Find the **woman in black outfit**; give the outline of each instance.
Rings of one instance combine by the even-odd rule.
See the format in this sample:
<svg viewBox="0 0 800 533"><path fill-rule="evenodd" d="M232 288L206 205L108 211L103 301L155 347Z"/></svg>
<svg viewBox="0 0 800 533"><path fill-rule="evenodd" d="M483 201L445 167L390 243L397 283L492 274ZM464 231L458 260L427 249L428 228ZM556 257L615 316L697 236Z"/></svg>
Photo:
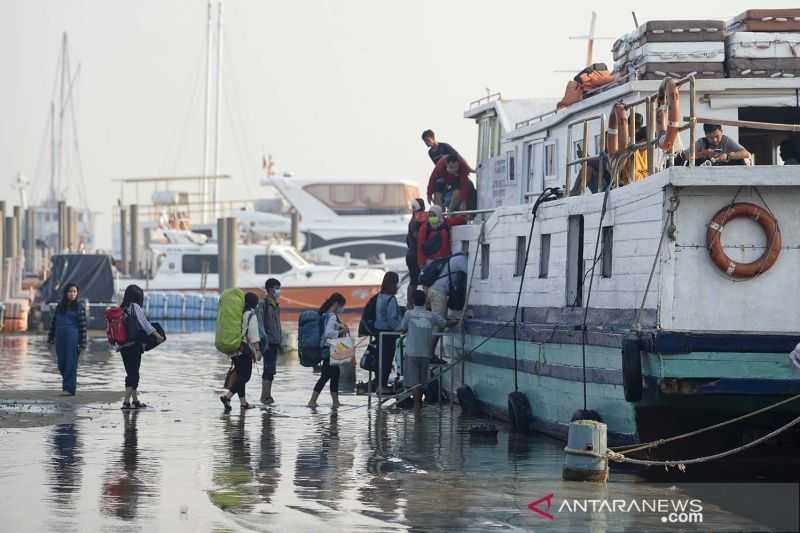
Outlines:
<svg viewBox="0 0 800 533"><path fill-rule="evenodd" d="M149 321L145 315L143 308L144 294L142 289L136 285L129 285L125 291L121 306L125 314L128 333L128 342L120 346L120 351L126 371L124 400L122 406L122 410L145 408L145 404L139 401L138 397L139 373L142 355L144 351L144 344L151 336L157 344L165 340Z"/></svg>
<svg viewBox="0 0 800 533"><path fill-rule="evenodd" d="M341 293L333 293L322 305L319 310L323 321L323 331L322 340L324 344L323 353L323 362L320 377L316 383L308 407L317 408L317 400L326 383L330 379L330 389L332 400L332 408L337 409L340 405L338 394L338 384L340 373L340 366L330 365L330 349L328 345L328 340L348 335L348 330L338 315L345 308L346 298Z"/></svg>

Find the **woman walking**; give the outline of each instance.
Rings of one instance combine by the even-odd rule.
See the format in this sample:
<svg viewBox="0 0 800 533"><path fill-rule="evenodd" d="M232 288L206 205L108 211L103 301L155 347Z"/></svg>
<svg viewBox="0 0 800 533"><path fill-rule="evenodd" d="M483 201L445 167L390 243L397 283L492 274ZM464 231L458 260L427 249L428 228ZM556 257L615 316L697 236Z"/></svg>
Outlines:
<svg viewBox="0 0 800 533"><path fill-rule="evenodd" d="M125 315L129 341L119 347L126 373L125 384L125 393L122 410L137 409L148 407L144 403L139 401L138 392L141 360L145 344L150 336L155 340L157 345L165 340L149 321L145 315L143 308L144 296L143 290L138 285L129 285L125 291L121 305Z"/></svg>
<svg viewBox="0 0 800 533"><path fill-rule="evenodd" d="M344 308L346 303L345 297L339 293L333 293L322 305L319 310L323 321L323 362L320 376L315 385L308 407L317 408L317 400L326 383L330 379L330 389L332 401L332 408L337 409L340 405L338 394L338 385L340 374L340 366L330 365L330 349L328 345L328 340L338 338L349 334L348 329L340 319L339 314Z"/></svg>
<svg viewBox="0 0 800 533"><path fill-rule="evenodd" d="M398 290L399 278L398 274L394 272L387 272L384 277L379 295L376 302L376 314L375 327L379 335L379 351L382 355L380 383L381 388L386 388L394 359L396 343L400 335L385 333L381 336L379 332L396 332L401 322L403 313L396 299L396 294ZM373 391L377 384L377 375L373 387Z"/></svg>
<svg viewBox="0 0 800 533"><path fill-rule="evenodd" d="M69 283L64 288L62 298L53 315L49 330L48 343L55 346L59 371L62 377L62 390L65 395L75 395L77 383L77 369L80 354L85 351L87 343L87 327L86 308L83 302L78 300L79 288L73 283Z"/></svg>
<svg viewBox="0 0 800 533"><path fill-rule="evenodd" d="M258 297L255 293L249 292L245 294L245 307L242 315L241 336L242 341L238 352L231 356L236 378L228 390L220 398L226 412L231 411L230 399L238 393L241 409L249 409L254 407L246 401L246 385L251 376L253 363L257 353L260 353L260 340L258 318L255 311L259 301Z"/></svg>

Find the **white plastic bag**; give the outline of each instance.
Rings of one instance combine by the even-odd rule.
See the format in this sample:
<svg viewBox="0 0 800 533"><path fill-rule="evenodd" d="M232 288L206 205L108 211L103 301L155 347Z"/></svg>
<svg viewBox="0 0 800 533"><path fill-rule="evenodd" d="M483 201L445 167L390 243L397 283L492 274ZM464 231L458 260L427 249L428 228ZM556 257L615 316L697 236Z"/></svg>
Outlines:
<svg viewBox="0 0 800 533"><path fill-rule="evenodd" d="M335 339L330 339L328 342L330 346L330 365L341 365L355 359L355 342L353 338L349 336L346 336Z"/></svg>

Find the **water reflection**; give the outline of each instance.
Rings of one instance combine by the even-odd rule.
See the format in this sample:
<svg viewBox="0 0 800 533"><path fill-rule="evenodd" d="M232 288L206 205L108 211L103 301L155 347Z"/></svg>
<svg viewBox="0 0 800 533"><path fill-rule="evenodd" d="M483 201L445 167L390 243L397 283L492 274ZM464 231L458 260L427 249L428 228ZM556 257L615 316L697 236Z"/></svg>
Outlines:
<svg viewBox="0 0 800 533"><path fill-rule="evenodd" d="M51 458L49 462L49 471L51 499L58 511L62 512L67 509L74 508L74 498L80 492L81 482L81 473L83 464L82 451L82 445L76 423L56 425L51 432Z"/></svg>
<svg viewBox="0 0 800 533"><path fill-rule="evenodd" d="M301 437L297 447L297 458L295 462L295 494L311 503L319 503L331 509L336 509L352 478L352 470L354 461L352 440L347 433L340 433L339 416L336 411L331 411L329 415L315 415L312 428Z"/></svg>
<svg viewBox="0 0 800 533"><path fill-rule="evenodd" d="M256 501L251 449L249 437L246 431L247 410L242 410L238 416L233 416L228 414L221 416L223 439L220 452L215 455L215 464L213 470L213 480L215 489L208 492L210 500L218 507L229 512L244 512L252 510Z"/></svg>
<svg viewBox="0 0 800 533"><path fill-rule="evenodd" d="M275 423L271 414L269 411L264 411L261 416L262 422L262 427L257 474L258 480L258 490L263 502L270 503L275 492L281 480L281 447L275 435Z"/></svg>
<svg viewBox="0 0 800 533"><path fill-rule="evenodd" d="M101 509L104 514L126 520L132 520L139 517L139 512L146 500L154 500L157 496L157 458L150 457L140 458L139 442L137 425L139 411L123 411L123 443L116 458L109 461L108 469L104 476L101 499Z"/></svg>

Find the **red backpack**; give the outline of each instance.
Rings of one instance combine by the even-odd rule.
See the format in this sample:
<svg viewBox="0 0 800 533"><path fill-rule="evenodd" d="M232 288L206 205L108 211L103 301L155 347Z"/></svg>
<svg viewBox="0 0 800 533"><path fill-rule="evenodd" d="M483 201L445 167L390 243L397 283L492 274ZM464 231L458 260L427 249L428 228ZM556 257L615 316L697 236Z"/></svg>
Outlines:
<svg viewBox="0 0 800 533"><path fill-rule="evenodd" d="M108 342L113 346L120 346L124 344L128 341L128 334L125 319L125 313L122 307L110 307L105 310L106 330Z"/></svg>

